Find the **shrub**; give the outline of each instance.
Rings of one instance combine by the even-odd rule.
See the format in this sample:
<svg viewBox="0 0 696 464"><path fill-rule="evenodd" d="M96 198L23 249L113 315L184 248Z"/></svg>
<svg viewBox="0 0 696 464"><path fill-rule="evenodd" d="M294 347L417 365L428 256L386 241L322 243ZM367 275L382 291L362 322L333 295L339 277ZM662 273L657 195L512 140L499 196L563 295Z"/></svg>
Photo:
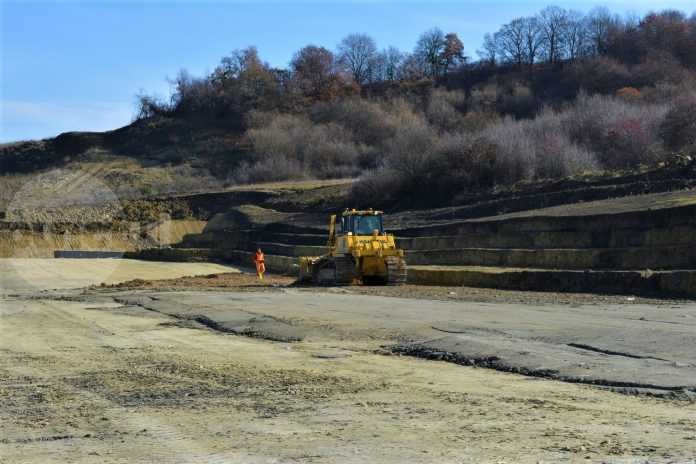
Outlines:
<svg viewBox="0 0 696 464"><path fill-rule="evenodd" d="M480 137L474 138L468 135L460 133L461 134L450 134L442 138L436 146L432 169L433 173L430 188L439 197L444 199L449 198L463 190L475 190L493 187L499 181L500 167L498 160L498 151L495 145Z"/></svg>
<svg viewBox="0 0 696 464"><path fill-rule="evenodd" d="M280 157L284 157L297 160L301 162L303 144L312 128L311 124L306 118L287 114L279 114L271 119L269 123L261 127L249 130L247 133L248 138L252 144L256 155L261 158Z"/></svg>
<svg viewBox="0 0 696 464"><path fill-rule="evenodd" d="M295 171L298 166L305 171L306 176L326 178L350 176L359 174L358 163L370 164L364 160L363 153L369 151L363 146L354 142L349 132L335 123L314 124L306 117L283 114L277 114L269 117L257 115L257 119L266 121L266 125L248 130L247 135L254 148L255 162L261 163L258 175L251 165L244 168L255 176L269 177L268 170L276 165L296 177Z"/></svg>
<svg viewBox="0 0 696 464"><path fill-rule="evenodd" d="M437 140L430 138L432 145L426 150L418 151L418 157L414 156L416 149L405 154L401 152L390 152L386 165L380 169L369 172L353 185L350 196L359 205L373 204L378 199L377 206L384 207L402 206L411 208L436 205L451 204L462 192L492 187L498 180L497 148L482 138L472 138L465 134L446 134ZM398 143L409 141L407 137L397 136ZM428 134L420 133L424 137Z"/></svg>
<svg viewBox="0 0 696 464"><path fill-rule="evenodd" d="M642 163L651 161L655 153L654 145L659 143L658 131L661 123L669 108L668 104L651 104L640 102L632 102L617 98L598 95L591 96L581 95L572 106L561 114L562 127L572 141L597 154L597 158L603 168L620 168L635 167Z"/></svg>
<svg viewBox="0 0 696 464"><path fill-rule="evenodd" d="M462 125L463 119L462 109L465 109L465 96L462 92L456 91L434 90L431 94L425 112L428 122L437 128L442 131L451 131L456 129Z"/></svg>
<svg viewBox="0 0 696 464"><path fill-rule="evenodd" d="M498 100L499 93L499 89L497 84L493 82L489 82L472 90L470 102L473 107L482 111L490 111L494 109Z"/></svg>
<svg viewBox="0 0 696 464"><path fill-rule="evenodd" d="M501 118L497 113L490 111L478 111L476 110L467 112L462 119L460 129L462 131L470 133L476 133L481 131L487 127L500 122Z"/></svg>
<svg viewBox="0 0 696 464"><path fill-rule="evenodd" d="M620 88L633 85L635 79L630 71L624 64L609 58L598 58L592 60L582 61L575 64L571 69L571 74L570 79L574 79L577 83L577 88L590 93L612 94Z"/></svg>
<svg viewBox="0 0 696 464"><path fill-rule="evenodd" d="M303 161L307 170L317 177L322 178L332 178L352 176L358 174L357 165L361 147L352 141L348 132L337 124L331 123L313 127L301 148Z"/></svg>
<svg viewBox="0 0 696 464"><path fill-rule="evenodd" d="M538 110L538 104L532 92L529 87L519 84L515 84L506 92L499 95L496 104L497 110L502 114L512 115L517 118L528 118L533 117Z"/></svg>
<svg viewBox="0 0 696 464"><path fill-rule="evenodd" d="M314 123L337 123L350 131L354 140L360 143L371 145L379 144L386 139L392 137L396 126L390 114L378 103L354 98L338 102L328 103L323 102L315 104L310 111L310 117Z"/></svg>
<svg viewBox="0 0 696 464"><path fill-rule="evenodd" d="M136 97L136 111L135 120L141 120L159 116L169 116L173 111L173 107L168 103L156 97L143 94L138 94Z"/></svg>
<svg viewBox="0 0 696 464"><path fill-rule="evenodd" d="M654 52L649 55L639 64L631 68L631 71L635 77L634 81L636 85L641 87L654 86L661 82L680 83L689 75L687 69L682 67L678 60L672 55L664 52Z"/></svg>
<svg viewBox="0 0 696 464"><path fill-rule="evenodd" d="M554 111L546 110L535 119L516 121L509 118L483 132L483 137L498 148L498 182L514 182L524 179L549 178L570 175L589 170L596 169L598 165L594 154L572 142L562 128L562 117Z"/></svg>
<svg viewBox="0 0 696 464"><path fill-rule="evenodd" d="M649 130L648 124L634 117L626 116L617 119L608 125L604 138L604 146L600 158L604 166L612 168L627 168L634 167L647 160L648 150L652 139Z"/></svg>
<svg viewBox="0 0 696 464"><path fill-rule="evenodd" d="M278 156L280 157L272 157L257 161L253 163L244 162L234 173L230 181L237 183L251 183L290 180L297 180L307 178L307 174L302 165L296 160L290 159L286 157Z"/></svg>
<svg viewBox="0 0 696 464"><path fill-rule="evenodd" d="M696 97L682 99L672 108L667 113L659 129L659 133L666 146L675 151L680 149L689 145L696 145Z"/></svg>
<svg viewBox="0 0 696 464"><path fill-rule="evenodd" d="M421 121L398 128L394 137L385 143L385 163L386 167L398 173L408 181L417 179L428 172L432 157L432 151L436 141L436 133L426 123Z"/></svg>
<svg viewBox="0 0 696 464"><path fill-rule="evenodd" d="M374 170L365 171L357 182L354 182L349 193L351 204L358 208L383 208L392 207L402 201L409 201L411 197L403 198L402 194L404 186L402 177L396 172L386 168L382 167Z"/></svg>

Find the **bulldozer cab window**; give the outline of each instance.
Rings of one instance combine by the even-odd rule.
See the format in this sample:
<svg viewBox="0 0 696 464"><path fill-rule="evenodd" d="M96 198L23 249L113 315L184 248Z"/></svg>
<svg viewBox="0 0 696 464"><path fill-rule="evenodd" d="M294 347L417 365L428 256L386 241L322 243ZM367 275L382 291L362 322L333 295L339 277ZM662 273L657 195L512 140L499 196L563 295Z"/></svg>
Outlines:
<svg viewBox="0 0 696 464"><path fill-rule="evenodd" d="M371 235L375 229L381 234L383 232L382 217L378 215L367 215L363 216L351 216L350 218L352 223L352 230L355 235Z"/></svg>

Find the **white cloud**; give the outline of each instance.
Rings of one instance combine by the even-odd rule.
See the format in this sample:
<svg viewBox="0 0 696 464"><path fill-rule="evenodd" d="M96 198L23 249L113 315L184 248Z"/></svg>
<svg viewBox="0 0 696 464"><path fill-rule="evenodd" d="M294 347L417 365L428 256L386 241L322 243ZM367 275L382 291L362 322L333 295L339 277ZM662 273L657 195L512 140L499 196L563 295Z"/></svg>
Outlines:
<svg viewBox="0 0 696 464"><path fill-rule="evenodd" d="M42 138L54 136L62 132L73 131L103 131L117 128L129 123L134 112L133 103L120 101L112 102L77 102L65 103L40 101L3 100L0 106L0 141L5 142L33 138Z"/></svg>

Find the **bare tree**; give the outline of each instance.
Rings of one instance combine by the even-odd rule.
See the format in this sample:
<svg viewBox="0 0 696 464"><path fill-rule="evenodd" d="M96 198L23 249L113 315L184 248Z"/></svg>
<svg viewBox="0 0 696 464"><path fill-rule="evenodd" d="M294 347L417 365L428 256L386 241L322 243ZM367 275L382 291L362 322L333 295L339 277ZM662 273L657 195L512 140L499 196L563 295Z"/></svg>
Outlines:
<svg viewBox="0 0 696 464"><path fill-rule="evenodd" d="M424 75L431 78L436 78L440 76L444 67L442 59L446 45L445 34L438 28L434 28L425 32L419 37L414 52L414 56L418 61Z"/></svg>
<svg viewBox="0 0 696 464"><path fill-rule="evenodd" d="M477 53L481 60L491 65L495 65L497 60L498 50L499 46L493 34L487 33L484 36L483 43L481 49L477 50Z"/></svg>
<svg viewBox="0 0 696 464"><path fill-rule="evenodd" d="M456 33L451 32L445 35L445 41L444 48L442 52L442 61L444 74L447 74L451 68L465 61L464 52L464 45Z"/></svg>
<svg viewBox="0 0 696 464"><path fill-rule="evenodd" d="M572 61L581 56L586 54L588 46L586 21L582 13L571 10L567 12L566 23L563 32L563 38L562 42L564 46L567 57Z"/></svg>
<svg viewBox="0 0 696 464"><path fill-rule="evenodd" d="M414 81L428 77L420 59L413 54L406 54L400 64L398 74L401 79Z"/></svg>
<svg viewBox="0 0 696 464"><path fill-rule="evenodd" d="M590 54L597 56L606 54L611 30L616 21L607 8L603 7L597 7L590 12L586 18L586 31L590 45Z"/></svg>
<svg viewBox="0 0 696 464"><path fill-rule="evenodd" d="M401 64L404 59L404 54L395 47L391 46L377 54L375 62L375 69L374 73L377 80L388 81L392 81L399 80L401 77L399 72Z"/></svg>
<svg viewBox="0 0 696 464"><path fill-rule="evenodd" d="M374 40L366 34L351 34L344 38L338 46L338 62L353 78L356 83L363 85L371 80L377 52L377 48Z"/></svg>
<svg viewBox="0 0 696 464"><path fill-rule="evenodd" d="M539 15L540 24L544 40L543 47L547 61L551 63L559 61L563 56L563 42L568 20L568 15L565 9L554 6L549 6L541 11Z"/></svg>
<svg viewBox="0 0 696 464"><path fill-rule="evenodd" d="M523 18L517 18L507 24L503 25L499 31L495 34L495 41L498 45L498 50L501 57L504 61L512 62L521 67L525 61L525 26Z"/></svg>
<svg viewBox="0 0 696 464"><path fill-rule="evenodd" d="M524 46L524 58L527 64L531 67L535 63L540 51L543 41L543 37L540 25L538 19L535 17L527 17L522 19L522 30Z"/></svg>

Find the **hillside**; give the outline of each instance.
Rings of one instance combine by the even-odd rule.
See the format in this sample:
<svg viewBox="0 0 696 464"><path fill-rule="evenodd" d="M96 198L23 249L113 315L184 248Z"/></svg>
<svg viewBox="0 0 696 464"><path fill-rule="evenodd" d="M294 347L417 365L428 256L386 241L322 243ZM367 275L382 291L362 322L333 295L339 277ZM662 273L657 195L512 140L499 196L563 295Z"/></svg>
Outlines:
<svg viewBox="0 0 696 464"><path fill-rule="evenodd" d="M523 185L548 181L644 172L696 151L696 17L673 11L649 14L637 21L618 18L601 9L583 15L549 6L534 17L515 19L487 37L479 62L467 61L458 37L432 28L421 35L413 52L378 51L371 37L355 33L342 40L335 53L323 47L307 46L296 53L287 69L274 68L263 62L254 46L231 53L207 76L193 77L183 70L174 81L175 90L168 101L140 94L136 121L124 127L104 133L69 132L50 139L0 145L0 208L7 204L16 190L32 175L58 166L85 170L99 177L123 199L219 189L259 182L312 179L361 178L348 193L351 202L398 209L442 207L470 203L472 198ZM533 34L539 45L534 52L511 48L509 38L523 29ZM550 42L545 31L554 24L564 31L561 42ZM359 68L353 59L359 51L369 65ZM570 31L580 34L571 42Z"/></svg>
<svg viewBox="0 0 696 464"><path fill-rule="evenodd" d="M55 138L6 144L0 146L0 172L3 181L0 190L0 207L4 207L18 188L35 174L57 168L79 169L89 172L104 181L119 197L128 198L221 188L225 183L225 177L215 177L211 173L229 173L249 152L240 140L243 134L174 118L163 118L159 120L140 120L116 130L100 133L71 132L62 134Z"/></svg>

